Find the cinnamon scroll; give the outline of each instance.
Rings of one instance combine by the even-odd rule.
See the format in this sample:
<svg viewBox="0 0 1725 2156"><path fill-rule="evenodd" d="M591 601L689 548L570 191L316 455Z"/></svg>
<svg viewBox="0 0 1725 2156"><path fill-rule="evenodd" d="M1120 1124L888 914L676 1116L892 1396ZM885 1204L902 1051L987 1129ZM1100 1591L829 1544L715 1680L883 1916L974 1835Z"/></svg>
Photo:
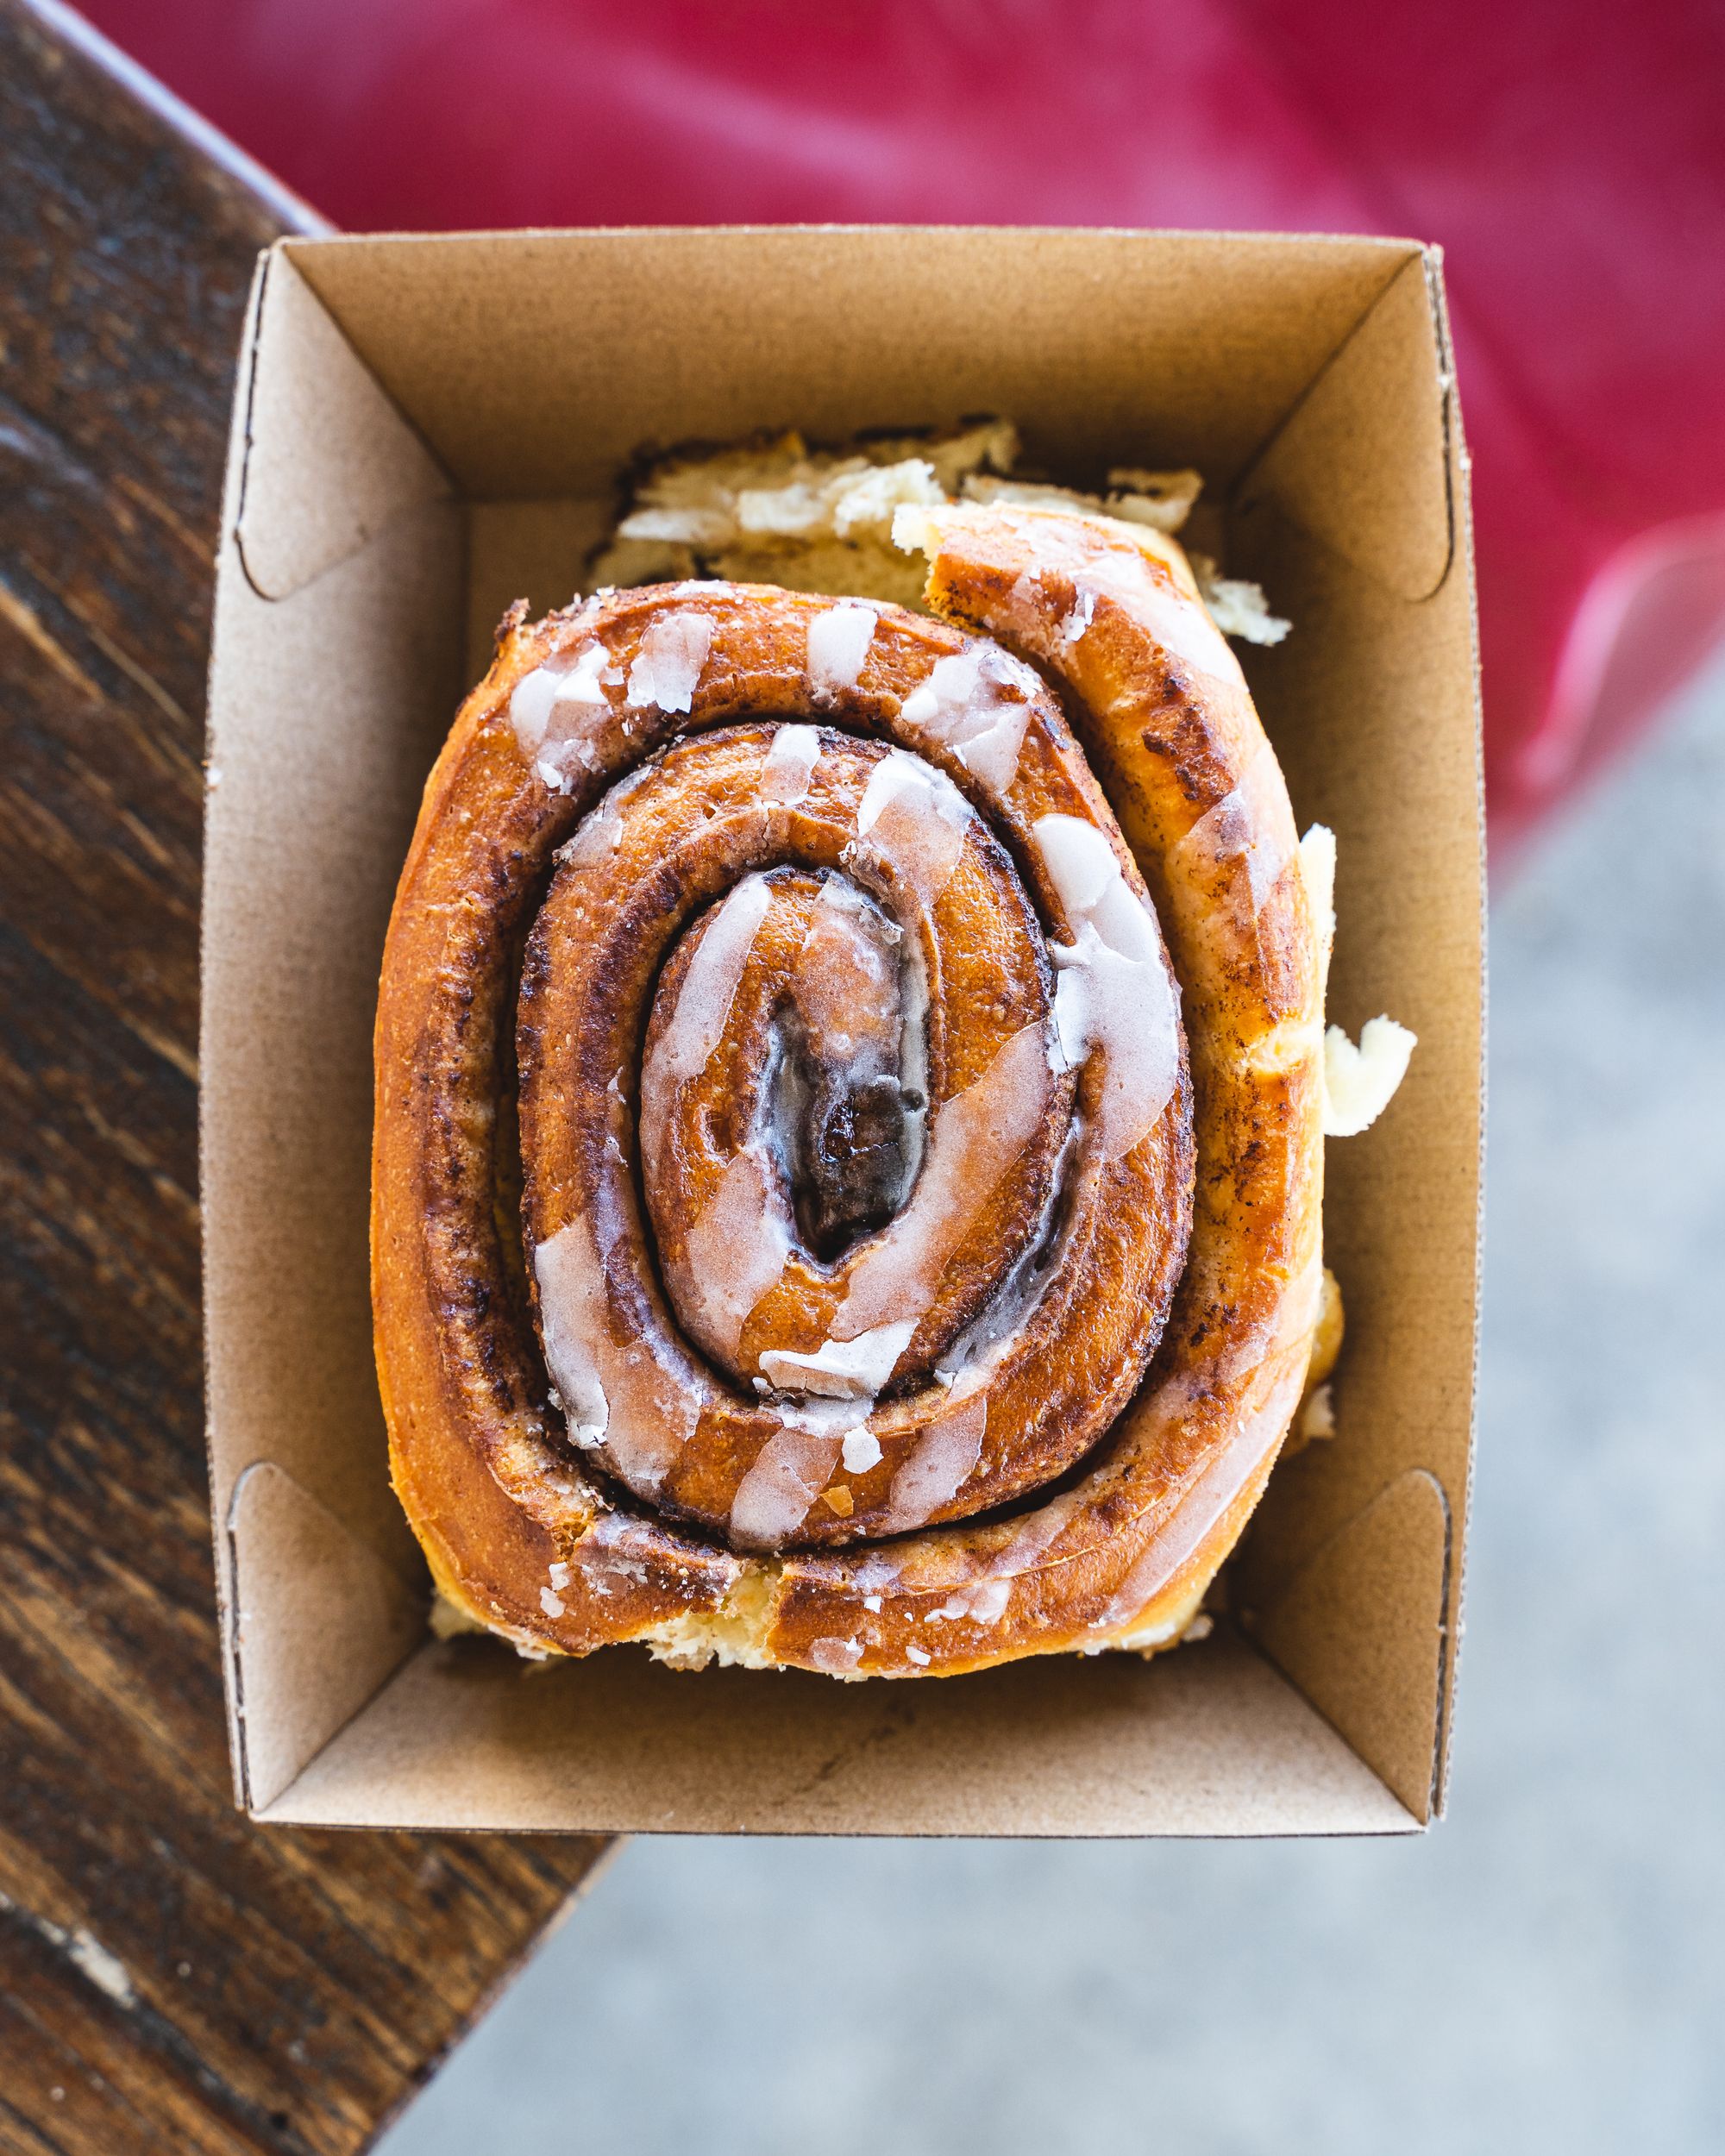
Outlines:
<svg viewBox="0 0 1725 2156"><path fill-rule="evenodd" d="M668 1661L800 1666L837 1676L951 1674L1032 1653L1157 1645L1178 1635L1257 1498L1304 1388L1321 1294L1322 957L1282 779L1230 651L1165 541L1112 521L1019 505L901 511L929 562L932 621L895 606L707 580L603 594L533 626L515 611L431 777L389 932L378 1026L373 1257L378 1351L397 1489L446 1596L530 1652L641 1640Z"/></svg>

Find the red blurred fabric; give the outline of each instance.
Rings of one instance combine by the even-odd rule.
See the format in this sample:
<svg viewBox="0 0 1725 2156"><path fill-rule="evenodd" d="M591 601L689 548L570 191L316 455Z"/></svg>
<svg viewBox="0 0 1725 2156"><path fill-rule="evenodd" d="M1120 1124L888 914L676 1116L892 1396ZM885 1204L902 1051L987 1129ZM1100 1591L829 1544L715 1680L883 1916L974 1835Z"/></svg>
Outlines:
<svg viewBox="0 0 1725 2156"><path fill-rule="evenodd" d="M1705 0L1633 10L1616 0L1453 0L1442 9L1321 0L878 0L878 4L592 4L590 0L88 0L95 23L340 224L356 229L574 223L826 220L1104 223L1399 232L1445 245L1475 479L1493 843L1508 845L1639 730L1725 632L1725 10Z"/></svg>

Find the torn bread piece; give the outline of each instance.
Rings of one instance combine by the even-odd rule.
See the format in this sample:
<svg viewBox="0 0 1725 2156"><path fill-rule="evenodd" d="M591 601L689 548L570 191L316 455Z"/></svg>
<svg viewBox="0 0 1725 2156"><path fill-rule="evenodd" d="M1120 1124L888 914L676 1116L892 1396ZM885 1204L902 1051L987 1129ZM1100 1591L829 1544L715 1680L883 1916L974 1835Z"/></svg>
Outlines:
<svg viewBox="0 0 1725 2156"><path fill-rule="evenodd" d="M1088 492L1019 474L1019 439L1011 422L989 418L945 431L863 439L835 450L813 449L797 431L756 437L743 444L673 451L642 467L614 536L592 562L592 584L617 586L710 577L900 604L924 611L922 569L905 555L914 525L901 525L894 544L894 517L905 510L963 501L1068 511L1127 523L1166 542L1155 549L1182 585L1201 598L1224 633L1266 646L1281 641L1291 624L1274 614L1258 584L1223 576L1209 555L1187 555L1173 537L1184 529L1204 486L1197 470L1114 467L1101 492Z"/></svg>
<svg viewBox="0 0 1725 2156"><path fill-rule="evenodd" d="M890 542L893 514L903 505L945 503L981 474L1009 473L1019 453L1016 430L1007 421L988 420L944 432L870 439L835 451L815 450L794 430L731 447L676 451L646 464L633 485L630 506L591 568L593 583L621 586L707 576L921 606L923 576Z"/></svg>

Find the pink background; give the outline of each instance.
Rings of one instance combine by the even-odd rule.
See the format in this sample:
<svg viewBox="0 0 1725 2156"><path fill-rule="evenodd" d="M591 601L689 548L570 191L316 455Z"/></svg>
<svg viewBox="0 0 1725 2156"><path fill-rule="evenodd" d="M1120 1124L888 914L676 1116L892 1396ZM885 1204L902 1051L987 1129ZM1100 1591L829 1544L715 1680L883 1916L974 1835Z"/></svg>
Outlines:
<svg viewBox="0 0 1725 2156"><path fill-rule="evenodd" d="M1492 834L1498 856L1641 730L1725 630L1725 10L1699 0L1632 9L1617 0L1456 0L1442 9L1371 0L971 0L601 6L586 0L91 0L91 19L337 223L355 229L573 223L828 220L1094 223L1389 231L1444 245L1475 477Z"/></svg>

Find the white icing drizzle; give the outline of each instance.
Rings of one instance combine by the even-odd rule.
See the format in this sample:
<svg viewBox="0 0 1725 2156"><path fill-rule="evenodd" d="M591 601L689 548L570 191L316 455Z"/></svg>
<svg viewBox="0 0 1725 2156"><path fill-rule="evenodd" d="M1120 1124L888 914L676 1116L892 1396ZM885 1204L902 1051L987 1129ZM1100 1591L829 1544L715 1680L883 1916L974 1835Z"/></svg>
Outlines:
<svg viewBox="0 0 1725 2156"><path fill-rule="evenodd" d="M713 1197L688 1230L687 1263L692 1285L712 1343L724 1355L735 1355L744 1324L760 1301L780 1281L794 1240L794 1228L779 1175L762 1146L752 1143L731 1158Z"/></svg>
<svg viewBox="0 0 1725 2156"><path fill-rule="evenodd" d="M1046 1031L1034 1023L1010 1037L975 1081L944 1104L930 1119L924 1162L910 1203L862 1252L831 1328L833 1338L850 1342L875 1328L919 1322L938 1290L946 1266L1000 1180L1025 1150L1045 1115L1051 1085Z"/></svg>
<svg viewBox="0 0 1725 2156"><path fill-rule="evenodd" d="M898 1549L864 1546L856 1556L850 1569L850 1583L854 1588L872 1590L878 1595L881 1589L899 1593L904 1583L905 1564ZM864 1607L875 1607L865 1594Z"/></svg>
<svg viewBox="0 0 1725 2156"><path fill-rule="evenodd" d="M596 865L619 849L624 830L623 819L608 800L582 822L574 835L555 851L558 862L580 869Z"/></svg>
<svg viewBox="0 0 1725 2156"><path fill-rule="evenodd" d="M667 714L687 713L717 627L711 616L691 611L661 615L646 630L628 674L627 698L630 706L639 711L656 707Z"/></svg>
<svg viewBox="0 0 1725 2156"><path fill-rule="evenodd" d="M1051 1285L1059 1275L1074 1216L1070 1215L1057 1228L1055 1222L1089 1127L1083 1118L1075 1113L1067 1129L1042 1214L1034 1232L983 1308L948 1346L935 1368L936 1379L950 1388L955 1402L989 1383L991 1369L1012 1342L1021 1335Z"/></svg>
<svg viewBox="0 0 1725 2156"><path fill-rule="evenodd" d="M842 604L817 614L809 623L806 637L807 672L816 691L830 695L856 684L878 622L874 610L856 604Z"/></svg>
<svg viewBox="0 0 1725 2156"><path fill-rule="evenodd" d="M665 1128L679 1087L699 1075L722 1037L735 995L772 897L766 878L756 873L737 882L707 922L684 976L667 1025L644 1062L642 1080L641 1138L644 1158L655 1172Z"/></svg>
<svg viewBox="0 0 1725 2156"><path fill-rule="evenodd" d="M792 1393L773 1402L770 1410L783 1427L819 1437L840 1438L867 1423L875 1403L871 1397L847 1398L826 1397L801 1393Z"/></svg>
<svg viewBox="0 0 1725 2156"><path fill-rule="evenodd" d="M775 1550L801 1526L812 1504L830 1477L841 1451L842 1434L787 1425L768 1438L736 1489L730 1516L731 1538L737 1546Z"/></svg>
<svg viewBox="0 0 1725 2156"><path fill-rule="evenodd" d="M950 781L919 758L894 748L873 769L856 812L857 831L874 851L928 907L933 906L959 862L972 810Z"/></svg>
<svg viewBox="0 0 1725 2156"><path fill-rule="evenodd" d="M1056 1498L1040 1510L1027 1515L1011 1539L982 1569L986 1576L1012 1578L1031 1569L1057 1540L1076 1513L1088 1501L1088 1492L1082 1484Z"/></svg>
<svg viewBox="0 0 1725 2156"><path fill-rule="evenodd" d="M797 1236L785 1174L793 1139L779 1125L776 1087L762 1087L756 1128L744 1148L728 1163L718 1188L689 1229L683 1260L670 1268L674 1287L689 1299L691 1317L703 1344L723 1356L734 1356L750 1313L780 1281ZM840 878L825 881L797 960L799 999L834 1056L848 1058L859 1081L888 1069L887 1037L896 1035L900 1081L919 1094L926 1084L919 1008L900 1014L898 1003L900 931L872 901ZM656 1173L679 1082L698 1072L719 1041L757 923L741 883L725 903L740 910L730 921L715 916L689 968L681 998L643 1071L641 1144L649 1171ZM766 1379L775 1387L831 1400L864 1402L846 1421L864 1417L916 1328L913 1318L846 1340L822 1342L811 1353L771 1349L760 1360ZM925 1109L907 1115L906 1191L911 1188L920 1157ZM919 965L908 968L913 1007L922 982ZM705 962L708 939L723 939L712 964ZM681 1035L674 1053L667 1054L674 1030ZM756 878L756 891L771 895L763 879Z"/></svg>
<svg viewBox="0 0 1725 2156"><path fill-rule="evenodd" d="M1295 850L1295 828L1280 769L1266 737L1260 736L1234 788L1201 817L1177 843L1176 855L1190 855L1207 865L1243 859L1247 872L1254 914L1262 910Z"/></svg>
<svg viewBox="0 0 1725 2156"><path fill-rule="evenodd" d="M857 1639L824 1636L814 1639L810 1645L809 1659L825 1674L841 1676L853 1672L861 1660L863 1650Z"/></svg>
<svg viewBox="0 0 1725 2156"><path fill-rule="evenodd" d="M927 1651L913 1645L908 1645L906 1649L906 1657L912 1663L919 1667L927 1667L931 1664L932 1657Z"/></svg>
<svg viewBox="0 0 1725 2156"><path fill-rule="evenodd" d="M924 683L904 700L900 717L950 749L963 767L999 798L1004 798L1015 780L1023 738L1032 714L1032 703L1043 685L1031 668L992 644L980 642L938 661Z"/></svg>
<svg viewBox="0 0 1725 2156"><path fill-rule="evenodd" d="M762 1369L775 1386L839 1399L868 1399L871 1402L883 1388L917 1326L916 1316L901 1321L882 1325L844 1340L828 1339L813 1353L768 1350L760 1357Z"/></svg>
<svg viewBox="0 0 1725 2156"><path fill-rule="evenodd" d="M1367 1022L1357 1047L1340 1026L1330 1025L1322 1038L1325 1089L1323 1125L1326 1137L1357 1135L1376 1120L1402 1082L1418 1038L1412 1031L1384 1015ZM1314 823L1299 840L1296 855L1320 946L1320 1009L1326 1000L1336 925L1334 895L1337 850L1335 835L1328 827Z"/></svg>
<svg viewBox="0 0 1725 2156"><path fill-rule="evenodd" d="M561 1597L550 1587L543 1587L539 1591L539 1600L542 1609L546 1616L554 1620L561 1618L565 1614L566 1605Z"/></svg>
<svg viewBox="0 0 1725 2156"><path fill-rule="evenodd" d="M970 1620L984 1625L996 1624L1004 1613L1011 1595L1012 1581L1003 1578L986 1578L954 1591L941 1608L930 1614L926 1621Z"/></svg>
<svg viewBox="0 0 1725 2156"><path fill-rule="evenodd" d="M797 998L806 1015L820 1030L833 1059L849 1063L854 1082L876 1076L885 1069L888 1039L902 1035L904 1020L900 1010L900 958L902 933L881 909L845 881L830 876L824 883L796 960ZM906 1072L906 1085L920 1084L920 1075ZM902 1069L905 1043L898 1040Z"/></svg>
<svg viewBox="0 0 1725 2156"><path fill-rule="evenodd" d="M521 678L511 695L509 717L523 754L532 758L546 739L553 707L570 680L570 669L555 662L543 664ZM594 643L580 655L575 667L595 658L601 667L605 658L603 648Z"/></svg>
<svg viewBox="0 0 1725 2156"><path fill-rule="evenodd" d="M822 753L819 730L812 726L783 724L775 729L772 744L763 765L759 787L760 794L767 801L787 807L798 805L806 798L816 766Z"/></svg>
<svg viewBox="0 0 1725 2156"><path fill-rule="evenodd" d="M590 769L598 768L590 737L596 721L609 715L610 707L602 682L608 679L609 654L602 644L593 642L572 657L560 654L524 676L511 693L508 714L519 746L545 783L555 790L567 789L570 754Z"/></svg>
<svg viewBox="0 0 1725 2156"><path fill-rule="evenodd" d="M903 931L856 887L837 875L829 875L822 884L817 905L844 916L869 918L871 931L890 944L895 945L902 940ZM821 925L812 923L804 945L805 952Z"/></svg>
<svg viewBox="0 0 1725 2156"><path fill-rule="evenodd" d="M1166 1522L1157 1528L1150 1543L1092 1626L1104 1631L1132 1622L1170 1583L1222 1519L1267 1452L1281 1442L1304 1386L1305 1359L1292 1357L1259 1407L1244 1421L1229 1443L1177 1503Z"/></svg>
<svg viewBox="0 0 1725 2156"><path fill-rule="evenodd" d="M1064 643L1070 646L1080 641L1089 627L1094 617L1096 593L1094 589L1078 591L1071 610L1059 624L1059 632Z"/></svg>
<svg viewBox="0 0 1725 2156"><path fill-rule="evenodd" d="M610 1419L609 1401L588 1346L598 1280L586 1257L583 1223L578 1220L537 1248L535 1258L547 1364L573 1443L590 1450L604 1442Z"/></svg>
<svg viewBox="0 0 1725 2156"><path fill-rule="evenodd" d="M646 1553L651 1547L651 1532L641 1522L622 1513L599 1514L572 1555L591 1589L609 1596L621 1579L640 1584L649 1583L649 1571Z"/></svg>
<svg viewBox="0 0 1725 2156"><path fill-rule="evenodd" d="M1234 686L1245 686L1238 658L1201 604L1166 581L1143 555L1118 546L1087 561L1075 576L1075 611L1088 599L1092 614L1098 597L1110 598L1164 650L1197 669Z"/></svg>
<svg viewBox="0 0 1725 2156"><path fill-rule="evenodd" d="M878 1464L882 1456L881 1445L870 1430L861 1428L847 1433L842 1445L842 1461L846 1472L864 1475Z"/></svg>
<svg viewBox="0 0 1725 2156"><path fill-rule="evenodd" d="M655 1344L646 1336L621 1347L612 1338L605 1282L606 1258L623 1232L614 1204L601 1186L594 1212L579 1216L536 1249L535 1269L547 1366L564 1404L572 1438L589 1449L602 1444L617 1470L632 1489L653 1495L698 1426L701 1403L685 1371L662 1364Z"/></svg>
<svg viewBox="0 0 1725 2156"><path fill-rule="evenodd" d="M556 700L599 708L609 708L602 682L614 677L614 671L609 667L609 654L602 644L595 642L584 648L578 655L574 664L563 677Z"/></svg>
<svg viewBox="0 0 1725 2156"><path fill-rule="evenodd" d="M1073 944L1050 946L1058 970L1054 1016L1059 1066L1076 1069L1095 1045L1104 1049L1107 1069L1098 1120L1101 1156L1110 1161L1126 1153L1152 1128L1177 1089L1179 1068L1178 996L1164 957L1153 915L1126 881L1120 862L1104 834L1081 818L1053 814L1038 819L1032 833L1076 937Z"/></svg>
<svg viewBox="0 0 1725 2156"><path fill-rule="evenodd" d="M988 1396L982 1391L956 1412L948 1412L925 1430L912 1451L894 1474L881 1522L881 1532L897 1532L924 1526L937 1510L951 1500L968 1480L980 1458L988 1420Z"/></svg>

